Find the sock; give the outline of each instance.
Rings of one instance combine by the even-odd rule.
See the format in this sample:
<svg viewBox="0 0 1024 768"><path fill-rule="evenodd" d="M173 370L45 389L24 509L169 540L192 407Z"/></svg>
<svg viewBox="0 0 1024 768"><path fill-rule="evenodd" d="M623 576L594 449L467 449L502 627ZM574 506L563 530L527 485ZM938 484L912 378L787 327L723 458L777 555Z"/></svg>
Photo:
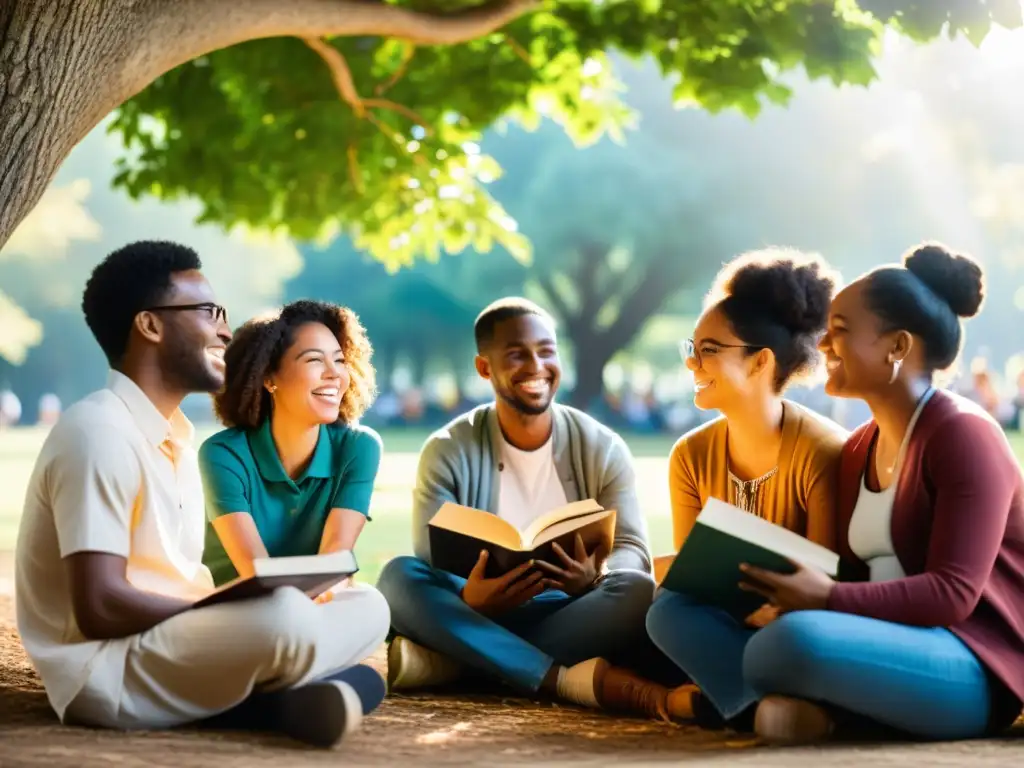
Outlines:
<svg viewBox="0 0 1024 768"><path fill-rule="evenodd" d="M568 668L560 667L557 675L556 690L559 696L568 701L592 708L600 708L600 703L597 696L596 685L597 669L600 659L591 659Z"/></svg>

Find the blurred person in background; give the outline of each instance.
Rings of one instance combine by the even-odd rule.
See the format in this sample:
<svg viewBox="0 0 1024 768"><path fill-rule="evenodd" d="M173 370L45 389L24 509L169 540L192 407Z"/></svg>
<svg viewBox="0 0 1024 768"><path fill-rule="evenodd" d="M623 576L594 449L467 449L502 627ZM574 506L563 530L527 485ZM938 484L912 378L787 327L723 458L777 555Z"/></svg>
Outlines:
<svg viewBox="0 0 1024 768"><path fill-rule="evenodd" d="M22 408L21 401L13 391L6 389L0 391L0 428L15 426L19 423L22 413Z"/></svg>

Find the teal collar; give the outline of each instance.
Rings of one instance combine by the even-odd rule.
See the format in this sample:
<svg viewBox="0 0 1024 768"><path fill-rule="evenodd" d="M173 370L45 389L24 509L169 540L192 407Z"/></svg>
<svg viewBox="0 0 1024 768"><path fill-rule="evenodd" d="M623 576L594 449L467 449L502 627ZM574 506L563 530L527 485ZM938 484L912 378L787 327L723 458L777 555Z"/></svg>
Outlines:
<svg viewBox="0 0 1024 768"><path fill-rule="evenodd" d="M294 482L287 474L282 464L275 445L271 431L271 421L268 417L257 429L250 433L250 445L255 463L263 479L269 482ZM317 443L310 464L302 475L294 481L296 485L308 478L329 478L332 474L333 462L331 441L326 427L321 424Z"/></svg>

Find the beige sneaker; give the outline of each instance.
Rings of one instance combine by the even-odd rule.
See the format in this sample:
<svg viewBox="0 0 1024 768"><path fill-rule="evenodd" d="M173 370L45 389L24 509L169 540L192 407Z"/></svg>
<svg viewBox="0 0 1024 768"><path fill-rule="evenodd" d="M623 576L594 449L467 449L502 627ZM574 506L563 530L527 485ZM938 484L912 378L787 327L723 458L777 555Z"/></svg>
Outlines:
<svg viewBox="0 0 1024 768"><path fill-rule="evenodd" d="M755 716L754 728L757 735L767 743L788 746L824 741L833 733L835 726L833 719L825 709L809 701L781 696L767 696L759 703Z"/></svg>
<svg viewBox="0 0 1024 768"><path fill-rule="evenodd" d="M404 636L396 636L388 647L388 687L390 691L415 689L442 685L453 682L461 676L463 669L461 664L441 654L419 645Z"/></svg>

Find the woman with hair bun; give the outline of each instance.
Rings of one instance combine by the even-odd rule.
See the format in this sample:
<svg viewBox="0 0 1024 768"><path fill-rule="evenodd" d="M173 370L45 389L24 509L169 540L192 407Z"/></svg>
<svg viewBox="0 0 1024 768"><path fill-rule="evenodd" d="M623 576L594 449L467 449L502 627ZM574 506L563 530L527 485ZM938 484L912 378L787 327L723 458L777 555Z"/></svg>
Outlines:
<svg viewBox="0 0 1024 768"><path fill-rule="evenodd" d="M199 451L209 521L204 558L218 586L239 576L252 576L254 558L319 554L353 548L367 520L371 496L382 453L380 436L357 423L375 395L375 376L371 361L372 349L361 324L352 310L324 302L304 300L288 304L278 313L248 321L235 334L225 353L226 382L214 399L215 412L227 428L207 439Z"/></svg>
<svg viewBox="0 0 1024 768"><path fill-rule="evenodd" d="M804 567L789 576L746 567L750 586L785 614L751 639L743 657L744 681L760 698L754 729L768 741L794 743L826 738L846 718L878 723L922 739L958 739L994 734L1014 723L1024 698L1024 476L1001 428L979 405L934 385L934 374L950 366L960 354L963 319L977 314L983 300L983 273L976 261L929 243L907 253L903 264L875 269L851 284L834 299L821 345L827 361L827 391L836 397L864 399L874 418L854 432L845 445L841 461L837 527L842 564L839 582Z"/></svg>
<svg viewBox="0 0 1024 768"><path fill-rule="evenodd" d="M672 449L669 465L675 551L681 548L709 497L721 499L830 548L834 547L834 509L839 459L846 434L838 425L783 397L788 386L813 374L822 358L816 344L824 329L836 279L821 258L786 249L770 249L738 257L721 271L692 336L684 345L685 363L694 374L696 407L719 410L722 416L685 434ZM697 684L672 692L675 711L690 711L699 724L741 726L756 697L742 682L741 662L744 645L757 628L773 620L777 614L768 604L741 625L724 612L698 603L686 595L663 590L648 613L647 625L651 640ZM658 557L655 570L660 579L675 556Z"/></svg>

